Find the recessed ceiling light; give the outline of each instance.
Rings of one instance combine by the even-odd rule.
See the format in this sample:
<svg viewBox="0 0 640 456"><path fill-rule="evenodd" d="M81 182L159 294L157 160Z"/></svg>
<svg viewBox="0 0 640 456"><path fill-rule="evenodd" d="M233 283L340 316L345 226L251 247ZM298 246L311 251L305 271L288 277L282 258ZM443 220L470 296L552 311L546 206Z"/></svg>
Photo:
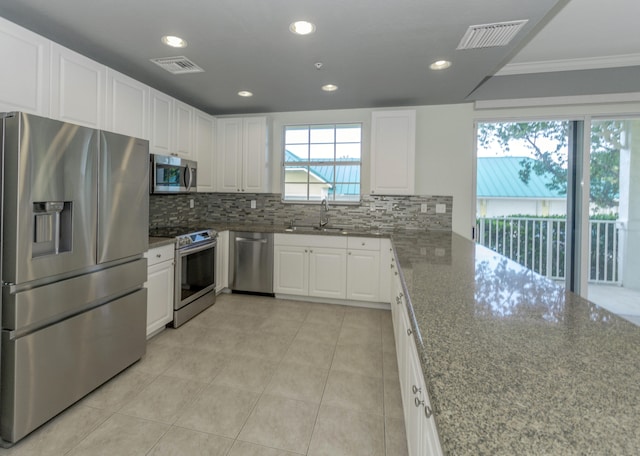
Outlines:
<svg viewBox="0 0 640 456"><path fill-rule="evenodd" d="M327 84L322 86L322 90L328 92L332 92L337 90L338 88L338 86L333 84Z"/></svg>
<svg viewBox="0 0 640 456"><path fill-rule="evenodd" d="M292 33L303 35L307 35L313 33L315 30L315 25L307 21L297 21L290 24L289 29Z"/></svg>
<svg viewBox="0 0 640 456"><path fill-rule="evenodd" d="M238 95L242 97L249 97L253 96L253 94L252 92L243 90L238 92Z"/></svg>
<svg viewBox="0 0 640 456"><path fill-rule="evenodd" d="M179 37L167 35L162 37L162 42L167 45L172 47L179 48L183 48L187 46L187 41Z"/></svg>
<svg viewBox="0 0 640 456"><path fill-rule="evenodd" d="M450 67L452 63L450 61L444 60L438 60L434 62L428 67L433 70L442 70Z"/></svg>

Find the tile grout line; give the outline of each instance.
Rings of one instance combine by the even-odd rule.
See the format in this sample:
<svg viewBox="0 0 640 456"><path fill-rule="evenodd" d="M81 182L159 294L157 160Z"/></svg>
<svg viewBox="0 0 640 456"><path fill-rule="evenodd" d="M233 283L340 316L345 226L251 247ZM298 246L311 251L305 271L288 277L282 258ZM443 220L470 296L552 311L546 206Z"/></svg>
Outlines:
<svg viewBox="0 0 640 456"><path fill-rule="evenodd" d="M335 355L338 345L340 334L344 325L344 320L345 316L343 313L342 320L340 326L331 358L327 375L318 407L312 430L311 437L307 446L306 456L308 456L311 442L315 433L318 423L318 419L326 390L326 389L331 372Z"/></svg>

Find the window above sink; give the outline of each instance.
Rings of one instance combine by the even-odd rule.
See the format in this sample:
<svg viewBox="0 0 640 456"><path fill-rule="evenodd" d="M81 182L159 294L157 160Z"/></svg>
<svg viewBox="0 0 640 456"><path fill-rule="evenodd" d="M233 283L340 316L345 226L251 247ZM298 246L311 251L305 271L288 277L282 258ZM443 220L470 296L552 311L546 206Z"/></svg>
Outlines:
<svg viewBox="0 0 640 456"><path fill-rule="evenodd" d="M282 196L284 202L319 202L324 199L331 203L356 203L360 202L361 184L362 124L358 123L348 124L322 124L288 125L284 127L284 139L283 158L284 168L282 185L283 189Z"/></svg>

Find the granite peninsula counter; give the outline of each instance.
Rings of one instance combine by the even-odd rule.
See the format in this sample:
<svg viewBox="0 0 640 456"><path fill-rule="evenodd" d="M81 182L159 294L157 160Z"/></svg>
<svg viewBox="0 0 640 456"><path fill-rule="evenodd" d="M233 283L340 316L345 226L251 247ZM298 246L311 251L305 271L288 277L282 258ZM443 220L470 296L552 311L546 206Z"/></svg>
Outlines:
<svg viewBox="0 0 640 456"><path fill-rule="evenodd" d="M408 305L415 336L443 450L446 455L640 455L640 328L579 297L550 281L489 250L455 234L438 232L392 234L394 248L409 300Z"/></svg>
<svg viewBox="0 0 640 456"><path fill-rule="evenodd" d="M390 237L407 297L407 305L443 452L448 455L640 455L640 328L573 294L565 292L564 288L473 242L450 232L398 231L383 233L352 229L342 235ZM284 227L250 224L233 225L213 224L213 229L270 232L288 232ZM316 235L340 235L315 231Z"/></svg>

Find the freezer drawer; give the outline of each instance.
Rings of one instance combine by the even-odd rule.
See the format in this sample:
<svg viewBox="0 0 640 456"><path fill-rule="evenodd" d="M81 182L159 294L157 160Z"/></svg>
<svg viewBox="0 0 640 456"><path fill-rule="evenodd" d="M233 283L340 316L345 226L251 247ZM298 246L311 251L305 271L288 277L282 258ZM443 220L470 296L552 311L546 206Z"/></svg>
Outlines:
<svg viewBox="0 0 640 456"><path fill-rule="evenodd" d="M5 441L15 442L65 409L94 389L142 357L146 346L146 289L141 289L133 293L25 336L12 340L9 331L2 331L2 360L3 382L1 394L1 417L0 434Z"/></svg>

